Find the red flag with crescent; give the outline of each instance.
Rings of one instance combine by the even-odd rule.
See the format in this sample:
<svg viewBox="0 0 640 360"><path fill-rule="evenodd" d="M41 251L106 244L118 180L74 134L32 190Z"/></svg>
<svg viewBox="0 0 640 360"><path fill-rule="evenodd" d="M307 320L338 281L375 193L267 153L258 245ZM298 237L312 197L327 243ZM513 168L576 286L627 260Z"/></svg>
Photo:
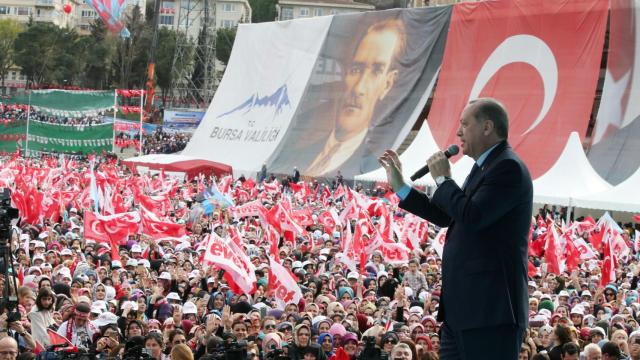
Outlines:
<svg viewBox="0 0 640 360"><path fill-rule="evenodd" d="M485 97L495 98L504 104L509 115L509 142L526 163L534 179L545 173L556 161L562 152L571 132L586 134L598 78L607 21L608 2L600 0L560 1L512 0L457 3L454 7L437 88L428 119L429 126L438 145L443 149L458 140L456 134L463 109L470 100ZM543 138L544 146L540 145Z"/></svg>

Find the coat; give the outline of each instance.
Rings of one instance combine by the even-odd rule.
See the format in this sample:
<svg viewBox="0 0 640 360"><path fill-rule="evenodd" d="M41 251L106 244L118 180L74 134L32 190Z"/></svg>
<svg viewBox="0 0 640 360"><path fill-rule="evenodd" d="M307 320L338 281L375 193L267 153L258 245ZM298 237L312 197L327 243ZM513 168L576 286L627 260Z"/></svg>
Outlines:
<svg viewBox="0 0 640 360"><path fill-rule="evenodd" d="M425 194L412 189L407 197L399 203L401 207L441 227L448 227L443 253L442 270L442 291L438 316L438 321L445 321L454 331L503 325L514 325L524 329L527 325L528 317L527 264L528 234L532 217L532 206L533 190L531 177L525 165L504 140L493 149L483 164L467 182L464 191L453 181L446 181L439 186L430 200Z"/></svg>

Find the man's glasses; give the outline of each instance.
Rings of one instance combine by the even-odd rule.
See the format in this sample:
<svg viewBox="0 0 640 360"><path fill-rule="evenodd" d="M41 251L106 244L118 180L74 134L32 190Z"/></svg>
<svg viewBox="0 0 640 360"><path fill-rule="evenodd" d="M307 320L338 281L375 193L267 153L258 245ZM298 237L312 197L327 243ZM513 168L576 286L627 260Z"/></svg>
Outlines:
<svg viewBox="0 0 640 360"><path fill-rule="evenodd" d="M274 329L277 327L273 324L267 324L263 327L265 327L265 329Z"/></svg>

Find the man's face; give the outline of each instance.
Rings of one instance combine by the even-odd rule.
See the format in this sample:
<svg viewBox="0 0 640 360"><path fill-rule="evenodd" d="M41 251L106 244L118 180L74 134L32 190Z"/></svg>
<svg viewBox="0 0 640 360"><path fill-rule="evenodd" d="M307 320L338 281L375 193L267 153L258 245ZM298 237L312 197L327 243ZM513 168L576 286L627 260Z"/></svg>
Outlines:
<svg viewBox="0 0 640 360"><path fill-rule="evenodd" d="M394 53L399 43L399 34L392 30L383 30L369 33L363 38L358 47L351 63L346 72L345 81L345 96L338 111L336 132L336 136L340 139L347 139L366 129L370 121L377 102L384 98L394 84L397 74L397 70L390 71Z"/></svg>
<svg viewBox="0 0 640 360"><path fill-rule="evenodd" d="M466 155L476 160L484 151L484 136L486 120L481 121L477 121L475 117L475 104L471 104L466 106L462 114L459 127L457 131L457 135L461 142L461 147L464 155Z"/></svg>
<svg viewBox="0 0 640 360"><path fill-rule="evenodd" d="M12 338L6 337L0 340L0 356L3 360L7 359L15 360L18 354L18 348L16 342Z"/></svg>

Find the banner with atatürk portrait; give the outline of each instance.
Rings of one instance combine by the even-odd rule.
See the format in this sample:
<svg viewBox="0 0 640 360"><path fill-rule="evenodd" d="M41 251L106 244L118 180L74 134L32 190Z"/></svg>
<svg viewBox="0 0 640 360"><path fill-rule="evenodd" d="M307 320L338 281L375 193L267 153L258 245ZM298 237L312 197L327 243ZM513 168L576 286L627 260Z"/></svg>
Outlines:
<svg viewBox="0 0 640 360"><path fill-rule="evenodd" d="M338 15L334 16L310 77L288 129L267 163L268 171L278 173L291 173L295 165L304 176L333 177L339 172L348 178L379 168L377 157L387 148L397 149L413 126L425 105L433 87L443 56L452 7L435 7L431 8L395 10Z"/></svg>

